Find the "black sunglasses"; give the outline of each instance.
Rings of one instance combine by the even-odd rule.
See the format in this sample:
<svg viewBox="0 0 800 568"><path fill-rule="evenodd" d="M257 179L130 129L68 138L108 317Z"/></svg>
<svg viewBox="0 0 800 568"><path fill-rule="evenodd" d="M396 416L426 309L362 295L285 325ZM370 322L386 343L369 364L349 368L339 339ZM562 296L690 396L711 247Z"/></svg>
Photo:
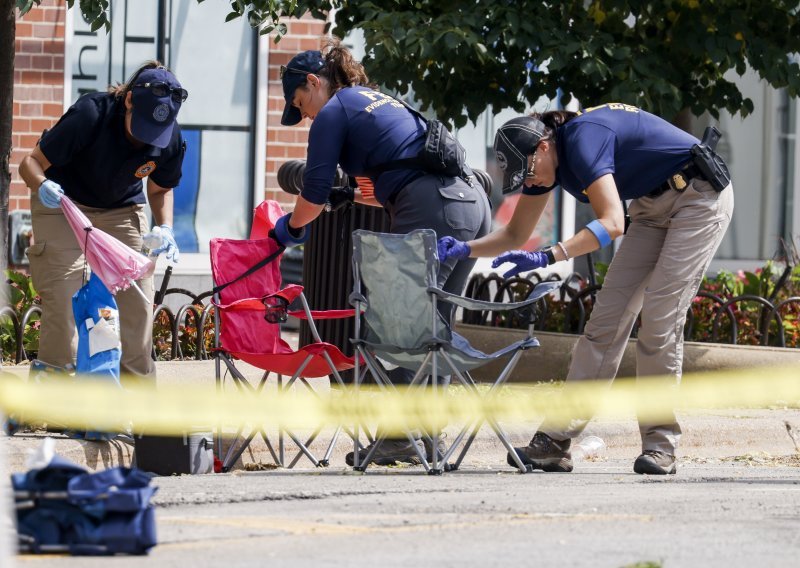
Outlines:
<svg viewBox="0 0 800 568"><path fill-rule="evenodd" d="M154 96L159 97L164 97L169 94L174 102L181 103L186 101L188 97L188 90L181 88L172 88L167 83L161 82L135 84L134 87L138 87L149 88Z"/></svg>
<svg viewBox="0 0 800 568"><path fill-rule="evenodd" d="M280 65L280 74L278 78L283 79L286 73L291 73L303 75L308 75L309 72L285 66L286 65Z"/></svg>

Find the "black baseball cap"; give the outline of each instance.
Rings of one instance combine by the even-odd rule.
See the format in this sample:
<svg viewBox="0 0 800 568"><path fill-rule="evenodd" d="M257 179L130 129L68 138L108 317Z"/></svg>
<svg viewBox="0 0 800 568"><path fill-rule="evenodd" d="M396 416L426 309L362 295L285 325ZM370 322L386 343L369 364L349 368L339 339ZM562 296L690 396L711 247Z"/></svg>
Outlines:
<svg viewBox="0 0 800 568"><path fill-rule="evenodd" d="M545 132L545 125L539 119L527 116L512 119L503 124L495 135L494 149L498 165L504 173L502 192L508 193L519 189L523 184L527 167L527 157L532 154Z"/></svg>
<svg viewBox="0 0 800 568"><path fill-rule="evenodd" d="M325 66L325 61L320 51L310 50L301 53L292 58L288 65L281 67L281 78L285 101L285 106L281 121L281 125L290 126L299 123L302 119L301 111L292 105L295 90L305 82L309 73L318 74Z"/></svg>

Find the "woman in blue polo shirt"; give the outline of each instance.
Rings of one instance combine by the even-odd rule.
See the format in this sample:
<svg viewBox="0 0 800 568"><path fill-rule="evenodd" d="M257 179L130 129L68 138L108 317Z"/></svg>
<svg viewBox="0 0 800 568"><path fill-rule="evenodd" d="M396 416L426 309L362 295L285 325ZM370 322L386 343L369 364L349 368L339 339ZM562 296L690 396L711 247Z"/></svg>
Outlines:
<svg viewBox="0 0 800 568"><path fill-rule="evenodd" d="M692 149L700 141L658 117L630 105L606 104L577 113L557 111L512 119L501 127L495 138L495 154L504 174L504 192L522 188L522 195L507 226L481 239L467 242L446 238L439 241L440 258L493 256L523 244L534 230L555 185L592 207L597 218L564 242L539 252L509 251L497 257L492 265L513 264L506 277L592 252L608 245L626 230L622 200L630 200L631 224L610 266L584 334L575 345L566 388L584 380L613 380L638 313L642 315L637 344L637 375L671 377L670 382L677 383L682 373L683 331L687 310L730 221L733 209L733 190L728 186L718 193L693 162ZM524 463L545 471L571 471L570 440L582 432L592 414L588 411L567 424L546 418L527 447L515 450ZM675 451L682 431L670 409L668 419L640 418L642 452L633 465L637 473L663 474L675 472Z"/></svg>
<svg viewBox="0 0 800 568"><path fill-rule="evenodd" d="M396 99L372 88L362 66L338 40L330 40L322 51L305 51L295 56L281 71L283 89L286 103L281 122L285 125L296 125L304 118L311 118L303 188L293 211L276 224L276 237L282 244L291 246L303 242L307 235L305 227L320 215L326 203L338 197L331 193L338 164L348 176L369 177L374 185L374 201L354 196L361 203L385 208L391 218L390 229L393 233L406 233L415 229L431 228L440 236L448 235L463 240L484 236L490 228L490 205L484 191L478 183L455 177L446 177L406 165L377 172L388 163L417 156L424 144L426 133L425 121ZM444 290L458 294L462 292L475 261L454 259L441 263L438 279ZM376 451L375 463L416 460L416 453L406 440L387 440ZM389 374L393 382L408 383L414 374L404 369L396 369Z"/></svg>
<svg viewBox="0 0 800 568"><path fill-rule="evenodd" d="M97 227L109 233L135 250L141 250L150 225L146 216L143 179L147 178L147 200L160 232L161 245L151 253L166 253L167 258L177 262L179 253L172 231L173 199L171 191L180 181L184 146L176 117L188 95L173 74L159 63L152 60L139 68L125 84L114 87L107 93L93 93L82 96L40 140L31 153L22 160L19 170L30 190L34 241L28 252L34 284L41 297L42 314L38 359L31 368L66 368L74 363L76 342L76 328L72 312L71 298L81 286L84 266L82 251L59 206L62 195L68 195ZM151 357L152 343L152 304L145 302L135 291L125 290L116 294L121 324L121 370L122 374L155 377L155 367ZM151 276L139 282L143 291L152 299L154 283Z"/></svg>

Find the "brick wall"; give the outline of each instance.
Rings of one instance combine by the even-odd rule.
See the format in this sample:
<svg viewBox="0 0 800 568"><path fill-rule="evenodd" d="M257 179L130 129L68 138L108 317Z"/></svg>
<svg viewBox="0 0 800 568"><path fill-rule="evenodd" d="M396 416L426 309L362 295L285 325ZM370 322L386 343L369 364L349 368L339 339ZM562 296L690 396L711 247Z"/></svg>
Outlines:
<svg viewBox="0 0 800 568"><path fill-rule="evenodd" d="M285 103L279 73L280 66L288 63L292 57L301 51L320 48L324 27L324 22L307 17L300 20L287 20L288 34L277 44L270 42L268 68L268 104L265 185L266 190L265 199L275 199L287 205L294 203L294 197L282 191L277 182L277 172L280 165L291 159L305 159L309 121L290 127L281 126L280 121Z"/></svg>
<svg viewBox="0 0 800 568"><path fill-rule="evenodd" d="M18 174L18 166L23 157L32 150L43 130L50 127L63 113L64 81L64 46L66 8L64 0L43 0L40 6L32 8L24 17L16 17L16 28L12 144L11 167L12 180L10 189L9 210L29 209L29 191Z"/></svg>

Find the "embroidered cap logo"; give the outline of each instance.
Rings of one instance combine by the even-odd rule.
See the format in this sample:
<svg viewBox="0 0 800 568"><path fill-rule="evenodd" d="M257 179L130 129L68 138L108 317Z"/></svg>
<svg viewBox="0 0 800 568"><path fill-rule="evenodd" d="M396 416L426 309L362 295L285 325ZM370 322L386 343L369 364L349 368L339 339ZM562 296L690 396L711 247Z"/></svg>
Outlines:
<svg viewBox="0 0 800 568"><path fill-rule="evenodd" d="M167 104L163 103L156 106L153 111L153 117L156 121L160 122L164 122L169 116L169 108Z"/></svg>
<svg viewBox="0 0 800 568"><path fill-rule="evenodd" d="M499 151L497 152L496 153L496 158L499 166L502 171L506 170L508 166L508 162L506 157L504 153Z"/></svg>

